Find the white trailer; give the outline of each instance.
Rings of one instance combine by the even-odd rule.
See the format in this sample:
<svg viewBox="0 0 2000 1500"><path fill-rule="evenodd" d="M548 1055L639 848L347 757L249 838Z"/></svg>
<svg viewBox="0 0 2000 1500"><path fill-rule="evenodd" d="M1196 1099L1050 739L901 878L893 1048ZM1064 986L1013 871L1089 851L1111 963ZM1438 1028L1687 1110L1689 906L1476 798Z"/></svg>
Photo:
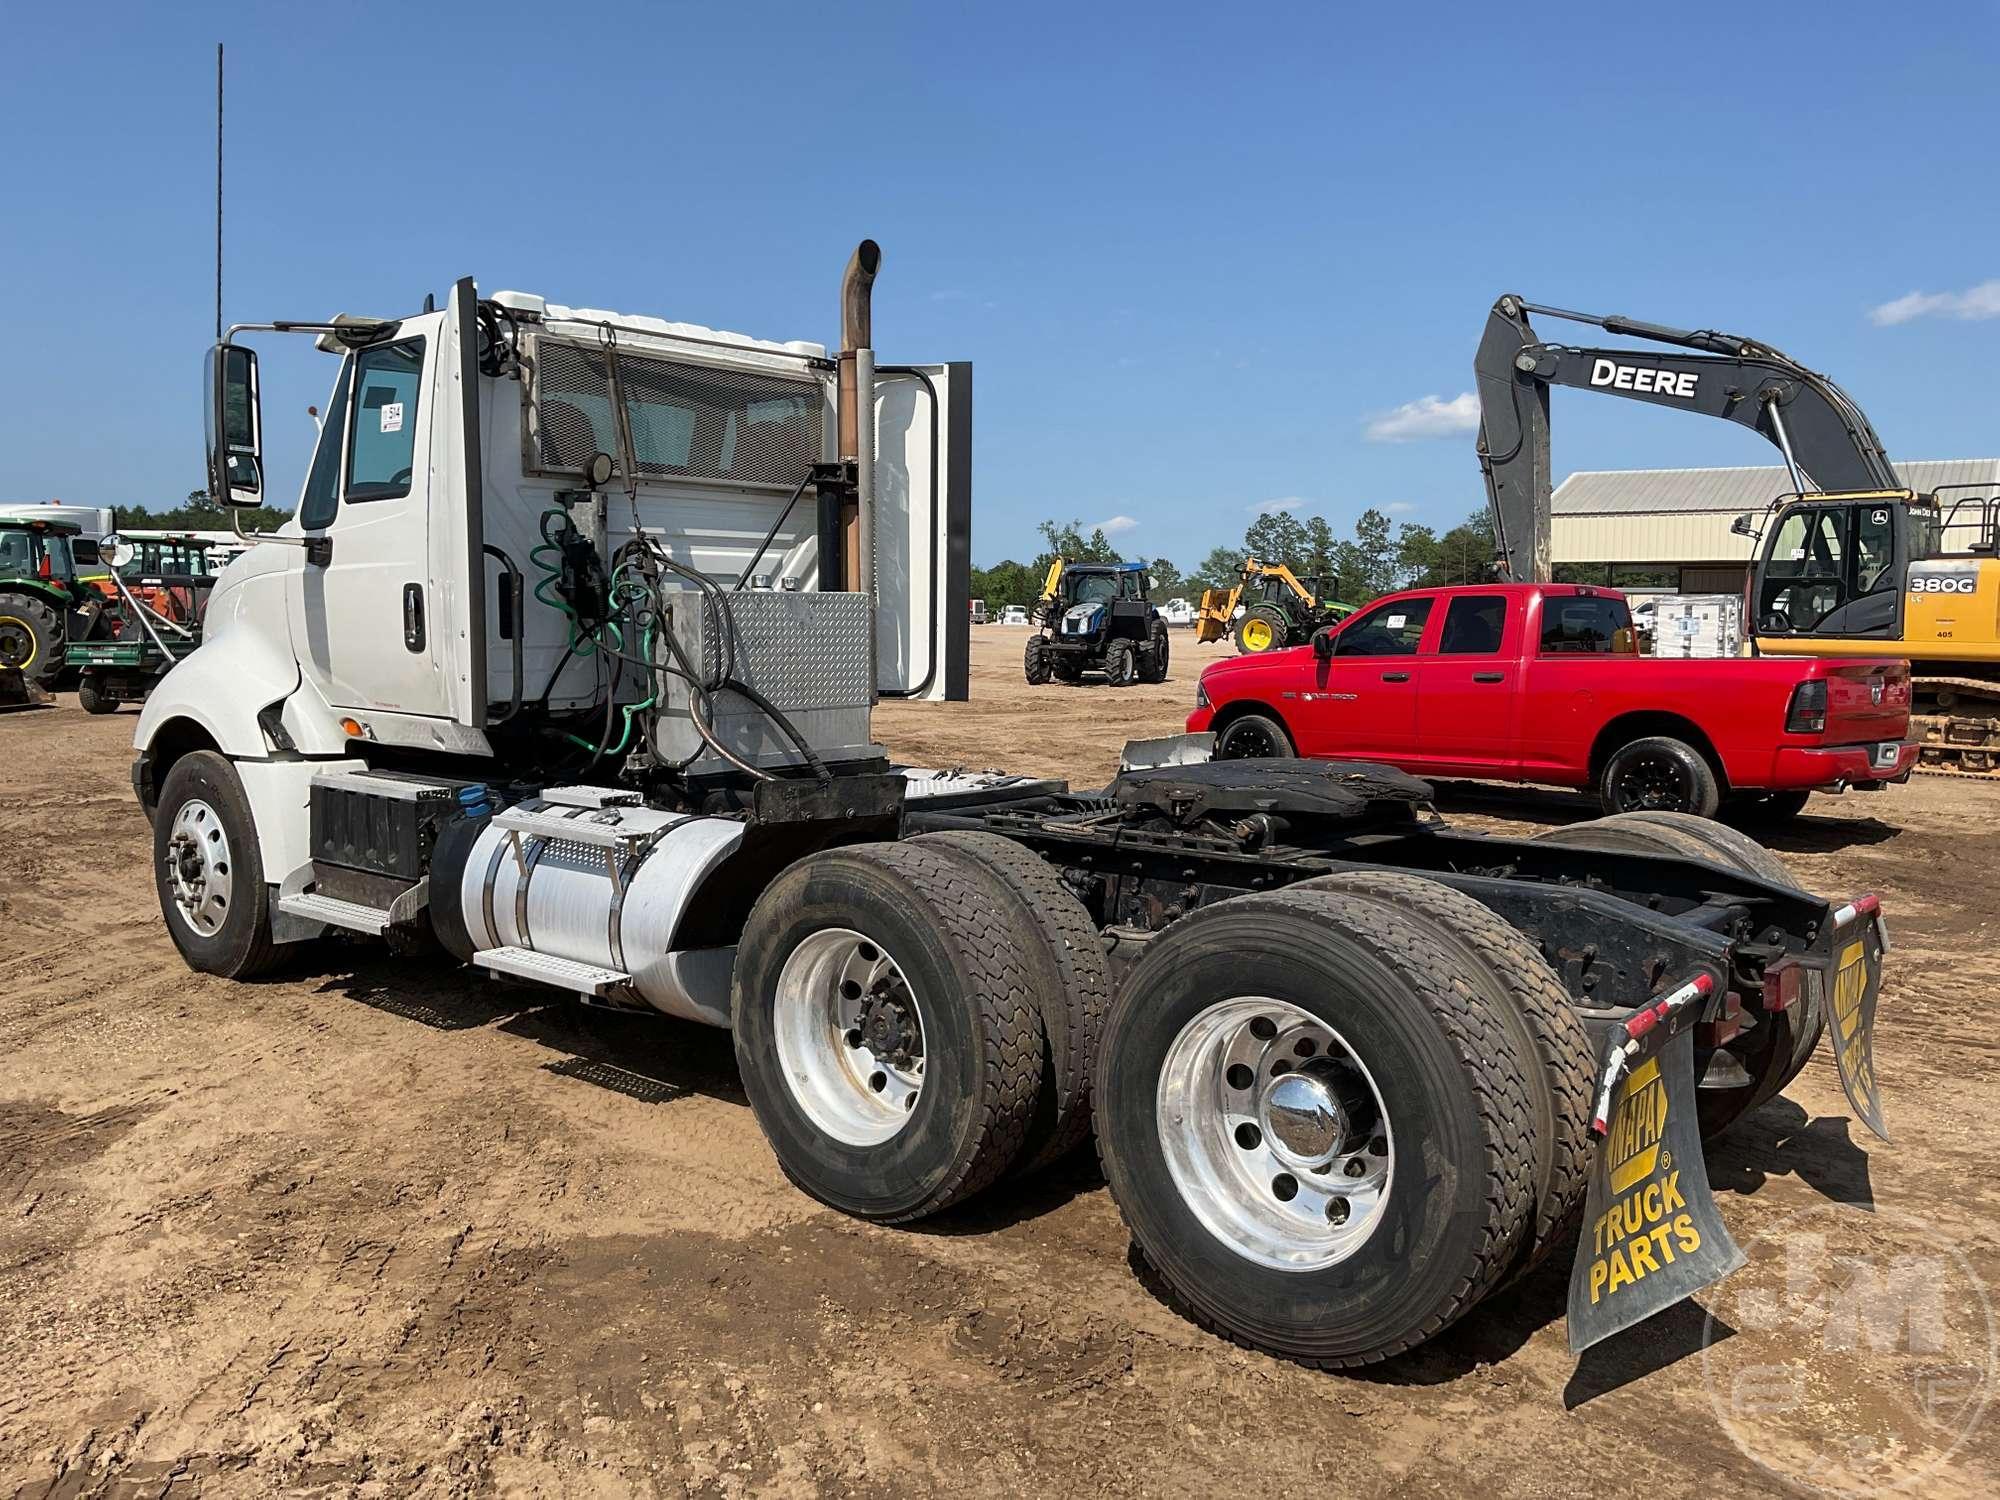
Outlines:
<svg viewBox="0 0 2000 1500"><path fill-rule="evenodd" d="M444 307L399 319L243 324L210 354L210 492L236 508L267 499L254 334L310 334L339 364L295 518L224 571L209 600L205 642L165 677L138 718L133 785L154 826L153 870L167 931L191 967L237 978L272 968L292 945L342 932L443 951L478 972L732 1029L747 1095L785 1173L820 1200L873 1220L910 1221L1060 1158L1096 1133L1111 1191L1146 1258L1192 1314L1245 1342L1324 1366L1371 1362L1423 1342L1554 1248L1610 1166L1593 1129L1624 1145L1670 1120L1690 1225L1673 1276L1638 1273L1585 1229L1581 1260L1612 1279L1571 1308L1572 1341L1587 1344L1688 1295L1731 1265L1692 1132L1722 1130L1804 1066L1835 988L1860 1004L1843 1058L1864 1053L1882 951L1866 901L1835 908L1796 889L1738 838L1635 816L1537 841L1457 834L1434 816L1424 784L1380 767L1208 760L1204 736L1135 745L1115 782L1089 793L1029 777L892 767L869 733L877 699L964 697L969 621L970 367L877 363L867 296L879 253L864 242L842 280L842 347L765 340L456 283ZM1652 1168L1620 1156L1621 1194Z"/></svg>

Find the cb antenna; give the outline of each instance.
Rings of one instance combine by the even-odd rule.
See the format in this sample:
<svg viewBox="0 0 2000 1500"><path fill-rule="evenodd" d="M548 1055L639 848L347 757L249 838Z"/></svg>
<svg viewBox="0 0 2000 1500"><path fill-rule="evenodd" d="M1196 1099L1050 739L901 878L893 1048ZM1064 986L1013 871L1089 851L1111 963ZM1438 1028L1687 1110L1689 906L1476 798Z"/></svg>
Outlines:
<svg viewBox="0 0 2000 1500"><path fill-rule="evenodd" d="M220 344L223 332L222 309L223 261L223 78L224 46L218 41L216 52L216 161L215 300L215 341Z"/></svg>

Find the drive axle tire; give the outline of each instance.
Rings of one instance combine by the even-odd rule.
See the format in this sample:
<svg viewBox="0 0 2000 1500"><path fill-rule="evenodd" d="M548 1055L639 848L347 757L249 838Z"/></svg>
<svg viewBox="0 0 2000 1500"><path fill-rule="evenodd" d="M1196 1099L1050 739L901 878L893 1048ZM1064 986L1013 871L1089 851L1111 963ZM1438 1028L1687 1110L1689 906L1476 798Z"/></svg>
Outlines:
<svg viewBox="0 0 2000 1500"><path fill-rule="evenodd" d="M1102 943L1088 911L1053 868L1022 845L996 834L956 830L918 836L912 843L941 850L969 864L994 884L997 900L1010 908L1014 926L1035 936L1023 952L1032 974L1045 1044L1045 1079L1015 1172L1023 1176L1059 1161L1090 1137L1090 1090L1097 1040L1112 989Z"/></svg>
<svg viewBox="0 0 2000 1500"><path fill-rule="evenodd" d="M1689 813L1701 817L1713 817L1720 804L1720 790L1714 770L1696 747L1669 736L1648 736L1618 747L1609 755L1598 777L1599 801L1609 815L1642 810L1665 810Z"/></svg>
<svg viewBox="0 0 2000 1500"><path fill-rule="evenodd" d="M1249 758L1288 759L1297 757L1288 733L1278 720L1267 714L1252 712L1233 718L1217 735L1213 757L1218 760Z"/></svg>
<svg viewBox="0 0 2000 1500"><path fill-rule="evenodd" d="M996 898L993 883L946 850L906 843L863 845L811 854L780 874L756 903L740 938L732 999L735 1050L749 1102L786 1175L805 1192L844 1212L881 1221L910 1221L938 1212L992 1184L1019 1158L1043 1087L1043 1043L1025 951L1035 939Z"/></svg>
<svg viewBox="0 0 2000 1500"><path fill-rule="evenodd" d="M1103 669L1108 682L1115 687L1131 686L1138 681L1138 657L1134 643L1128 639L1120 638L1109 642L1106 648Z"/></svg>
<svg viewBox="0 0 2000 1500"><path fill-rule="evenodd" d="M1024 648L1024 671L1027 682L1031 685L1041 685L1049 681L1051 673L1050 662L1045 638L1038 634L1030 637Z"/></svg>
<svg viewBox="0 0 2000 1500"><path fill-rule="evenodd" d="M1372 1363L1425 1342L1467 1311L1514 1263L1535 1211L1535 1123L1528 1078L1535 1067L1470 965L1444 941L1385 905L1330 891L1291 891L1223 900L1183 918L1155 940L1120 985L1101 1040L1096 1098L1099 1150L1111 1192L1138 1247L1172 1298L1200 1323L1253 1348L1326 1368Z"/></svg>
<svg viewBox="0 0 2000 1500"><path fill-rule="evenodd" d="M1558 1245L1574 1242L1575 1217L1581 1211L1597 1143L1591 1132L1596 1053L1570 994L1532 941L1495 912L1468 895L1436 881L1408 874L1355 870L1310 879L1288 888L1294 890L1339 890L1392 905L1413 922L1425 921L1446 936L1493 985L1492 995L1509 1006L1526 1031L1518 1034L1542 1065L1529 1078L1538 1127L1546 1139L1547 1151L1537 1159L1538 1207L1517 1268L1522 1275L1541 1263Z"/></svg>
<svg viewBox="0 0 2000 1500"><path fill-rule="evenodd" d="M169 935L191 969L244 980L268 971L281 959L282 949L272 941L270 897L248 801L230 761L215 751L196 751L176 760L165 779L153 823L153 860L156 888Z"/></svg>
<svg viewBox="0 0 2000 1500"><path fill-rule="evenodd" d="M120 701L116 695L104 691L93 676L86 674L80 678L77 689L79 705L86 713L94 715L115 714L120 706Z"/></svg>

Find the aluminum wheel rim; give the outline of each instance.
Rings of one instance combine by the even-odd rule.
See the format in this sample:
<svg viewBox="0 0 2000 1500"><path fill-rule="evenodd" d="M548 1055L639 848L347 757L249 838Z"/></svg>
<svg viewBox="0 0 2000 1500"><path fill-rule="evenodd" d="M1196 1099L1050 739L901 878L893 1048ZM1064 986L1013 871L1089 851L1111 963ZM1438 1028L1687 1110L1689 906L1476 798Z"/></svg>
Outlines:
<svg viewBox="0 0 2000 1500"><path fill-rule="evenodd" d="M828 927L805 938L786 959L778 977L774 1010L775 1042L786 1082L795 1101L816 1127L835 1140L854 1146L878 1146L907 1127L920 1096L924 1071L923 1028L917 998L896 961L874 940L854 929Z"/></svg>
<svg viewBox="0 0 2000 1500"><path fill-rule="evenodd" d="M1273 1270L1301 1272L1323 1269L1353 1255L1382 1221L1394 1172L1393 1135L1380 1091L1364 1064L1333 1028L1300 1007L1264 997L1236 997L1211 1005L1187 1023L1167 1050L1157 1092L1157 1121L1168 1171L1185 1204L1209 1232L1242 1257ZM1336 1105L1331 1120L1309 1108L1316 1098Z"/></svg>
<svg viewBox="0 0 2000 1500"><path fill-rule="evenodd" d="M1648 752L1629 761L1614 781L1618 800L1622 810L1686 810L1692 802L1692 782L1686 768L1670 756Z"/></svg>
<svg viewBox="0 0 2000 1500"><path fill-rule="evenodd" d="M1218 754L1220 759L1249 758L1276 758L1276 748L1271 732L1260 723L1244 719L1226 730Z"/></svg>
<svg viewBox="0 0 2000 1500"><path fill-rule="evenodd" d="M192 798L178 809L169 832L166 867L176 909L188 926L200 936L213 936L225 922L233 892L233 866L228 837L216 812L208 802Z"/></svg>

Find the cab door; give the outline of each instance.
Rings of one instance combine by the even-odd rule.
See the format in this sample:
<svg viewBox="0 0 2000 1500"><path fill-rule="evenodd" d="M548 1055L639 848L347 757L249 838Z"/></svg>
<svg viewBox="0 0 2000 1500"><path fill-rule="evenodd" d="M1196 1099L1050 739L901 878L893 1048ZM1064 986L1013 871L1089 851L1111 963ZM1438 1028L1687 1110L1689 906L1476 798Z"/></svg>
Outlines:
<svg viewBox="0 0 2000 1500"><path fill-rule="evenodd" d="M1512 774L1519 766L1518 719L1520 708L1520 599L1497 593L1462 593L1449 598L1435 642L1418 657L1417 726L1413 762L1435 771L1474 775Z"/></svg>
<svg viewBox="0 0 2000 1500"><path fill-rule="evenodd" d="M961 701L967 697L969 672L972 367L967 362L924 366L878 366L875 389L876 623L877 679L882 697Z"/></svg>
<svg viewBox="0 0 2000 1500"><path fill-rule="evenodd" d="M1806 501L1787 507L1774 527L1757 575L1755 632L1759 637L1837 637L1896 640L1902 628L1903 576L1908 558L1902 505L1893 496L1817 503Z"/></svg>
<svg viewBox="0 0 2000 1500"><path fill-rule="evenodd" d="M1388 760L1399 764L1416 754L1417 704L1417 654L1435 602L1431 597L1386 599L1346 620L1332 638L1334 656L1322 662L1301 652L1305 681L1299 689L1300 748L1309 754Z"/></svg>
<svg viewBox="0 0 2000 1500"><path fill-rule="evenodd" d="M443 314L406 319L386 337L346 357L329 404L297 518L308 544L303 566L292 575L291 626L300 666L331 706L449 718L451 709L441 654L439 604L430 574L429 493L436 467L432 439L445 406L440 389Z"/></svg>

